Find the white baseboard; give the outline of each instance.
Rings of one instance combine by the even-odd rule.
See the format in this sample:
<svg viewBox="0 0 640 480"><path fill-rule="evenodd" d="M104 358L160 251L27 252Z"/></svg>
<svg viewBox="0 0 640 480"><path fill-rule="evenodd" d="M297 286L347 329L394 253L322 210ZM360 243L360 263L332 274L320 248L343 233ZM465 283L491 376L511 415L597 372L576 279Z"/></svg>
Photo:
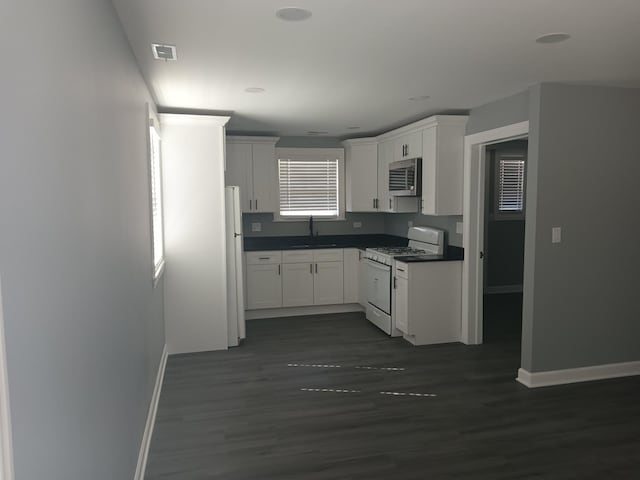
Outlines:
<svg viewBox="0 0 640 480"><path fill-rule="evenodd" d="M157 410L163 383L168 354L167 345L165 345L162 354L160 363L157 374L156 381L151 401L148 412L145 428L140 448L134 480L144 480L145 473L149 450L155 422Z"/></svg>
<svg viewBox="0 0 640 480"><path fill-rule="evenodd" d="M640 375L640 361L629 362L559 370L532 373L524 369L520 368L516 380L529 388L533 388L582 382L630 376Z"/></svg>
<svg viewBox="0 0 640 480"><path fill-rule="evenodd" d="M265 319L269 318L288 317L312 315L318 315L338 313L364 312L363 306L357 304L342 304L338 305L315 306L305 307L296 307L256 310L249 310L245 311L245 316L246 320Z"/></svg>
<svg viewBox="0 0 640 480"><path fill-rule="evenodd" d="M517 285L510 285L492 286L488 286L484 288L484 294L494 294L517 293L523 293L523 287L522 283Z"/></svg>

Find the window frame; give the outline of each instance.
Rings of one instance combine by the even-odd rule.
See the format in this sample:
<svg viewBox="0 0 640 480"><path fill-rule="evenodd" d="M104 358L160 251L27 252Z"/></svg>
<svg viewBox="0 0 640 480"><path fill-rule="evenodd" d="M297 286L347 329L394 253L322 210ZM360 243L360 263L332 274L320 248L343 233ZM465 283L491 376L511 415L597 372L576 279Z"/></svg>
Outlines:
<svg viewBox="0 0 640 480"><path fill-rule="evenodd" d="M150 233L151 247L151 265L153 285L155 287L164 274L165 268L165 254L164 207L162 172L162 140L159 119L148 104L148 125L146 130L147 136L147 164L148 172ZM160 224L160 235L162 242L162 252L158 263L156 263L156 245L155 236L157 227L154 214L154 185L156 181L154 164L155 160L153 155L154 151L153 145L155 140L153 135L157 136L158 145L157 172L159 184L160 214L159 218Z"/></svg>
<svg viewBox="0 0 640 480"><path fill-rule="evenodd" d="M345 156L343 148L300 148L280 147L276 148L275 163L277 187L277 208L273 215L275 222L299 222L308 220L310 216L282 216L280 212L280 189L279 166L279 161L283 156L290 157L309 157L316 156L325 158L328 156L335 157L338 161L338 215L334 217L320 216L314 216L314 221L323 222L346 221L345 208Z"/></svg>
<svg viewBox="0 0 640 480"><path fill-rule="evenodd" d="M494 187L492 203L493 211L491 216L494 221L521 220L525 219L526 209L526 195L527 173L527 152L511 150L496 150L492 156L494 181ZM504 211L499 209L500 201L500 193L502 189L502 184L500 180L500 164L501 160L509 160L516 156L521 156L524 163L522 198L522 210L516 211Z"/></svg>

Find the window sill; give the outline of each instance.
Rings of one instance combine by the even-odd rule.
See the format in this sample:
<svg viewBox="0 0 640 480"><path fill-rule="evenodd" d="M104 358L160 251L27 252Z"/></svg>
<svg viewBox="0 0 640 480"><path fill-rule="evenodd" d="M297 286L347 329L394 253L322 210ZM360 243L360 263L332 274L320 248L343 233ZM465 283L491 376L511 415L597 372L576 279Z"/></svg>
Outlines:
<svg viewBox="0 0 640 480"><path fill-rule="evenodd" d="M274 213L273 220L274 223L282 222L283 223L309 223L309 217L282 217ZM324 218L320 217L313 217L313 222L327 222L346 221L346 216L341 216L339 217Z"/></svg>

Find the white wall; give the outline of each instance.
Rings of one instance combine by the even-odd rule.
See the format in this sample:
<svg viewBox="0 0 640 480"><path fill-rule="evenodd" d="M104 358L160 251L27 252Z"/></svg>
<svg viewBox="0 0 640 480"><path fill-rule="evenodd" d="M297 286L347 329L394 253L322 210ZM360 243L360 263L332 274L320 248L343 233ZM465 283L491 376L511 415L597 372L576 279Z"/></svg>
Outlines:
<svg viewBox="0 0 640 480"><path fill-rule="evenodd" d="M140 442L164 342L162 285L153 290L149 209L146 103L152 101L109 0L16 0L2 3L0 18L0 42L3 62L0 86L0 273L2 278L16 479L112 480L133 478Z"/></svg>
<svg viewBox="0 0 640 480"><path fill-rule="evenodd" d="M169 354L226 349L228 344L227 323L225 225L224 159L224 125L229 118L223 117L166 114L161 116L162 130L166 265L165 296L166 335Z"/></svg>

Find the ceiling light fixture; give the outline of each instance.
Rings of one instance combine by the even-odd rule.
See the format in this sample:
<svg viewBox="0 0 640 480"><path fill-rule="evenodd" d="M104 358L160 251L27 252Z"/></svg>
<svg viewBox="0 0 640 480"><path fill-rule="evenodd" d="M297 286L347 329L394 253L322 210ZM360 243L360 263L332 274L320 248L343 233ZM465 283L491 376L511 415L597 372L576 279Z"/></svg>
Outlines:
<svg viewBox="0 0 640 480"><path fill-rule="evenodd" d="M423 95L419 96L414 96L409 98L410 101L424 101L430 98L430 96L426 95Z"/></svg>
<svg viewBox="0 0 640 480"><path fill-rule="evenodd" d="M312 15L311 11L302 8L296 7L286 7L280 9L276 11L276 16L281 20L294 22L297 21L303 21L309 19Z"/></svg>
<svg viewBox="0 0 640 480"><path fill-rule="evenodd" d="M264 93L265 91L265 89L260 87L249 87L245 89L245 92L250 93Z"/></svg>
<svg viewBox="0 0 640 480"><path fill-rule="evenodd" d="M535 39L536 43L543 44L550 44L559 43L567 40L572 37L566 33L548 33L550 34L545 34Z"/></svg>

